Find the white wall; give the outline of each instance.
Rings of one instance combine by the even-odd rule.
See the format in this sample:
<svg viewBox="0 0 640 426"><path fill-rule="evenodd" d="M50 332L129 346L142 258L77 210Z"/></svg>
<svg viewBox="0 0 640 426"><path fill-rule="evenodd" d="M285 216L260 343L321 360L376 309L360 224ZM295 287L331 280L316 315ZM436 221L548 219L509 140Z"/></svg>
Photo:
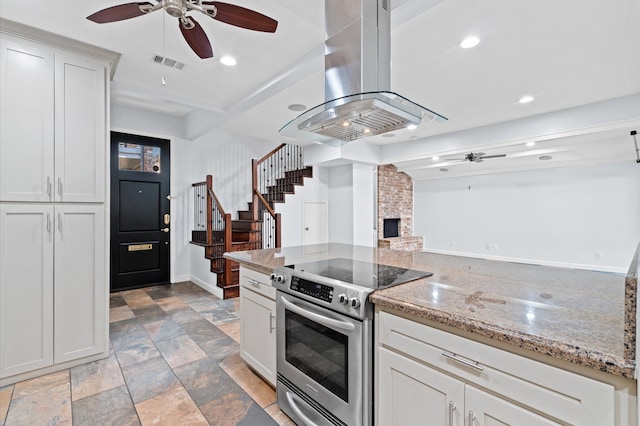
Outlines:
<svg viewBox="0 0 640 426"><path fill-rule="evenodd" d="M431 251L618 272L626 272L640 239L640 165L631 162L568 167L562 168L414 182L414 233L425 237L425 251ZM602 253L602 259L596 259L596 252Z"/></svg>
<svg viewBox="0 0 640 426"><path fill-rule="evenodd" d="M356 164L328 168L329 180L328 196L329 200L329 238L330 242L370 246L375 246L377 242L374 237L374 204L376 200L374 194L374 168L377 166Z"/></svg>
<svg viewBox="0 0 640 426"><path fill-rule="evenodd" d="M328 196L329 204L329 242L353 244L353 210L352 206L353 180L352 169L351 165L339 166L328 168L329 182Z"/></svg>
<svg viewBox="0 0 640 426"><path fill-rule="evenodd" d="M303 225L303 206L305 202L328 202L328 169L321 167L314 167L313 174L313 178L304 178L304 186L295 186L295 194L286 194L285 203L276 203L275 209L277 213L281 213L283 226L282 233L282 247L298 246L302 245Z"/></svg>
<svg viewBox="0 0 640 426"><path fill-rule="evenodd" d="M377 245L377 235L375 235L374 225L377 220L375 217L374 205L377 201L376 185L374 185L374 178L377 178L376 170L377 166L358 164L354 164L352 172L353 174L353 183L352 210L354 215L353 219L353 244L372 247Z"/></svg>

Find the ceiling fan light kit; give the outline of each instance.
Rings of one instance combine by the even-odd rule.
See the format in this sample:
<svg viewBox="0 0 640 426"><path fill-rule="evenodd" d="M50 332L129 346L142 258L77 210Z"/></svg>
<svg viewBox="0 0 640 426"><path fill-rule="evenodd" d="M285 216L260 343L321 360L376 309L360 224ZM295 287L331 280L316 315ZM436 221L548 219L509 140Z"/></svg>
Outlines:
<svg viewBox="0 0 640 426"><path fill-rule="evenodd" d="M191 16L186 14L192 11L198 11L220 22L246 29L262 32L275 32L278 24L276 20L255 11L228 3L213 1L191 0L158 0L157 4L146 2L128 3L110 7L99 11L87 17L87 19L100 24L120 21L137 17L162 9L166 11L168 15L178 19L180 30L187 43L200 58L204 59L213 57L213 50L206 34L198 22Z"/></svg>
<svg viewBox="0 0 640 426"><path fill-rule="evenodd" d="M482 162L486 159L499 158L506 157L506 154L490 155L485 155L485 153L479 152L477 153L471 152L464 155L464 158L455 158L443 159L443 161L448 162L455 161L460 162L464 162L466 161L478 163Z"/></svg>

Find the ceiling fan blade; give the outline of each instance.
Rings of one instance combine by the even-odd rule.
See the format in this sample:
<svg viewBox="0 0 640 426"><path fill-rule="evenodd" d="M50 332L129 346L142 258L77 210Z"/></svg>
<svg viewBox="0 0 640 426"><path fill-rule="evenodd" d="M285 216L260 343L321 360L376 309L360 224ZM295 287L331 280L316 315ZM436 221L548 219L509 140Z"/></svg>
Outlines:
<svg viewBox="0 0 640 426"><path fill-rule="evenodd" d="M485 156L481 156L480 159L497 158L506 157L506 154L502 154L498 155L493 155Z"/></svg>
<svg viewBox="0 0 640 426"><path fill-rule="evenodd" d="M197 55L202 59L210 58L213 57L213 50L206 34L200 25L191 17L179 18L179 23L180 31L188 44Z"/></svg>
<svg viewBox="0 0 640 426"><path fill-rule="evenodd" d="M101 10L87 17L87 19L99 24L114 22L129 19L143 15L151 11L150 9L153 8L153 4L146 2L142 2L140 3L130 3L118 5Z"/></svg>
<svg viewBox="0 0 640 426"><path fill-rule="evenodd" d="M214 13L207 10L207 13L215 19L228 24L247 29L264 32L275 32L278 24L276 20L255 11L236 5L221 2L211 1L203 1L202 5L213 5L218 10Z"/></svg>

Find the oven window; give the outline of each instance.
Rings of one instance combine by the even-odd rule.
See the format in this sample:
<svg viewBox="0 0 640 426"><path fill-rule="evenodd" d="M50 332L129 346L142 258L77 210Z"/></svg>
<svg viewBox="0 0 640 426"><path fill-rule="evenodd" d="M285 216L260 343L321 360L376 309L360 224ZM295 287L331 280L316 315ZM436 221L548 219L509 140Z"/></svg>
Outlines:
<svg viewBox="0 0 640 426"><path fill-rule="evenodd" d="M287 362L346 402L348 402L348 336L335 331L290 311L286 310L285 319L286 341L285 358Z"/></svg>

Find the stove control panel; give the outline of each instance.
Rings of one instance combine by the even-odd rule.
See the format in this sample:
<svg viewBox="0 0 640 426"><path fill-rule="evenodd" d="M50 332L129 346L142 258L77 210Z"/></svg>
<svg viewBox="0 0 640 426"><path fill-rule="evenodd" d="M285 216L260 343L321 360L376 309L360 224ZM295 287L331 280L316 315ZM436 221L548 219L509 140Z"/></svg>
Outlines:
<svg viewBox="0 0 640 426"><path fill-rule="evenodd" d="M330 286L309 281L299 277L293 276L290 284L289 289L326 302L331 303L333 299L334 288Z"/></svg>

